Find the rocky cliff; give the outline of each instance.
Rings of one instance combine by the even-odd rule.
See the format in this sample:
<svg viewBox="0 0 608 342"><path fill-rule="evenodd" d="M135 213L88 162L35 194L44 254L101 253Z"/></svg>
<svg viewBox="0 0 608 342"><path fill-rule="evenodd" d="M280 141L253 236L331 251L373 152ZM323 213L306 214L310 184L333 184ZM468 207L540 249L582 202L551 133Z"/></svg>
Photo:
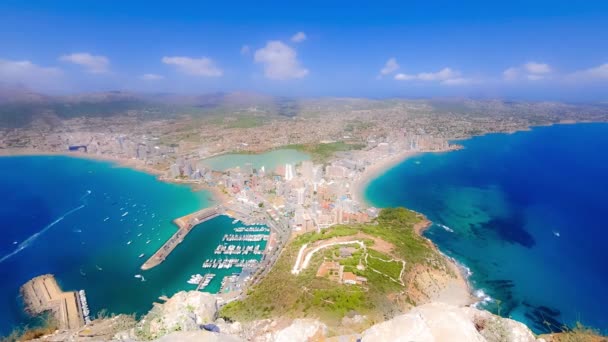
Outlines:
<svg viewBox="0 0 608 342"><path fill-rule="evenodd" d="M344 318L342 324L351 325L355 331L357 326L366 327L348 335L339 335L334 328L317 319L293 319L281 318L258 320L244 323L240 322L227 322L217 318L217 301L215 295L194 291L177 293L163 304L155 304L154 308L129 329L109 334L112 326L123 326L119 324L126 316L117 316L110 319L97 320L81 330L59 331L52 335L40 338L39 341L157 341L161 342L176 341L202 341L225 342L251 341L258 342L305 342L312 341L345 342L349 341L376 342L383 341L396 342L457 341L461 342L474 341L506 342L575 341L606 342L605 338L593 334L573 339L567 334L548 336L544 339L536 336L523 324L510 319L500 317L483 310L440 302L433 302L418 306L389 320L371 325L367 317L354 314Z"/></svg>
<svg viewBox="0 0 608 342"><path fill-rule="evenodd" d="M246 323L234 322L229 323L215 318L217 311L214 295L191 291L178 293L164 304L158 305L132 329L115 335L114 340L133 341L141 340L172 341L275 341L279 342L318 341L393 341L475 341L526 342L539 341L525 325L512 320L496 316L488 312L469 307L458 307L450 304L435 302L416 307L408 312L381 323L376 324L359 333L346 336L334 336L331 329L319 320L309 319L274 319L260 320ZM348 318L355 324L366 317L355 316ZM216 329L220 332L207 331Z"/></svg>

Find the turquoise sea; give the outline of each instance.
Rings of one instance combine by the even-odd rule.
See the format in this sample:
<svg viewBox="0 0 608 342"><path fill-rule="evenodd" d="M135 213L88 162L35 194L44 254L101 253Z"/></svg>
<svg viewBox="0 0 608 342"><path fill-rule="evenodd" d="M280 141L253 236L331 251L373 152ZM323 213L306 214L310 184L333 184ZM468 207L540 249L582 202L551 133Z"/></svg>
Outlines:
<svg viewBox="0 0 608 342"><path fill-rule="evenodd" d="M471 270L470 280L484 307L527 324L537 332L555 331L578 320L603 331L608 331L608 257L608 219L608 124L578 124L535 128L531 131L512 134L492 134L458 142L464 146L463 150L453 152L420 154L404 161L370 183L364 195L371 204L381 207L405 206L425 214L435 223L425 234L444 251Z"/></svg>
<svg viewBox="0 0 608 342"><path fill-rule="evenodd" d="M161 265L144 272L139 269L142 263L177 230L172 219L211 205L210 193L204 192L193 192L189 187L157 181L154 176L104 162L55 156L0 157L0 194L2 201L0 208L1 235L0 244L0 336L15 326L29 321L23 313L18 291L20 286L34 276L47 273L54 273L64 290L86 289L90 309L94 313L103 308L115 313L146 313L159 296L196 288L186 282L192 274L212 272L217 275L206 291L218 292L222 277L237 270L205 270L200 267L206 258L218 258L213 253L223 236L242 224L232 224L232 219L222 216L198 225ZM135 278L135 274L142 274L146 281Z"/></svg>
<svg viewBox="0 0 608 342"><path fill-rule="evenodd" d="M310 159L309 154L292 149L280 149L258 154L226 154L202 160L204 164L213 169L222 171L231 168L240 167L242 168L247 163L251 163L253 168L258 169L264 166L267 172L275 170L279 166L287 164L287 163L294 164Z"/></svg>

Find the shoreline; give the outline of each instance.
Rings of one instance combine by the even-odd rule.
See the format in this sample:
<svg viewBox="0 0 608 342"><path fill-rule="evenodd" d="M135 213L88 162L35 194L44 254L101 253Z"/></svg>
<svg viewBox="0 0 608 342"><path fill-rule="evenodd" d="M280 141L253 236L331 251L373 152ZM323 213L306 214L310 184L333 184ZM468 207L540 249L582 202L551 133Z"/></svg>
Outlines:
<svg viewBox="0 0 608 342"><path fill-rule="evenodd" d="M380 160L368 166L356 181L352 184L352 188L350 190L352 199L362 204L366 205L370 204L365 197L365 190L372 181L388 171L395 166L404 161L422 152L404 151Z"/></svg>
<svg viewBox="0 0 608 342"><path fill-rule="evenodd" d="M479 302L476 297L474 289L468 279L468 268L457 260L443 253L433 241L423 235L424 231L431 227L433 223L423 214L413 211L421 216L423 220L414 225L413 230L428 243L432 249L439 253L443 257L451 271L453 271L455 279L449 279L450 285L443 289L444 290L433 299L435 301L440 301L459 306L472 306Z"/></svg>
<svg viewBox="0 0 608 342"><path fill-rule="evenodd" d="M0 157L38 156L57 156L72 157L91 160L113 162L119 166L133 169L144 172L148 174L154 175L159 177L165 174L164 172L149 166L142 164L142 162L136 159L127 159L113 156L93 154L78 152L68 152L42 151L30 149L2 149L0 152Z"/></svg>
<svg viewBox="0 0 608 342"><path fill-rule="evenodd" d="M430 239L424 236L424 232L432 226L433 222L428 219L425 214L414 211L424 219L413 227L415 232L429 243L429 245L443 257L449 267L454 273L455 278L450 280L450 284L433 300L443 301L460 306L473 306L485 300L482 298L478 298L475 294L477 290L472 285L469 280L470 270L465 264L447 255ZM368 166L358 179L354 182L351 191L352 199L366 206L371 206L365 197L365 190L371 182L399 164L414 156L426 153L440 153L461 150L463 146L457 145L452 148L434 151L405 151L383 158Z"/></svg>
<svg viewBox="0 0 608 342"><path fill-rule="evenodd" d="M144 165L142 161L135 159L128 159L112 156L91 154L79 152L58 152L40 151L29 149L12 149L8 150L0 150L0 157L41 156L59 156L73 158L77 158L95 161L111 162L116 167L128 168L137 171L145 173L156 177L158 181L175 184L187 185L193 191L206 191L210 193L213 201L224 205L226 201L225 194L218 188L214 187L210 187L204 184L180 179L170 179L164 176L166 172Z"/></svg>
<svg viewBox="0 0 608 342"><path fill-rule="evenodd" d="M208 186L204 184L178 179L173 180L165 177L165 173L157 169L143 165L143 162L135 159L131 160L122 158L102 155L96 155L78 152L47 152L28 149L13 149L9 150L0 150L0 157L39 156L59 156L109 162L115 164L115 166L128 168L155 176L158 181L174 184L186 185L193 191L206 191L210 193L212 201L221 204L226 204L227 198L220 188ZM424 214L418 213L423 219L418 227L414 227L416 233L428 241L432 248L436 250L444 257L450 268L454 271L456 276L450 289L446 289L448 301L462 306L474 304L475 300L473 289L468 281L462 265L456 260L447 256L429 239L424 237L423 232L432 225L432 221L428 220ZM364 197L364 192L369 183L403 161L422 153L438 153L452 151L457 149L452 148L438 151L404 151L381 159L370 165L353 184L350 195L361 204L368 206L370 205ZM458 289L466 289L466 297L463 292Z"/></svg>

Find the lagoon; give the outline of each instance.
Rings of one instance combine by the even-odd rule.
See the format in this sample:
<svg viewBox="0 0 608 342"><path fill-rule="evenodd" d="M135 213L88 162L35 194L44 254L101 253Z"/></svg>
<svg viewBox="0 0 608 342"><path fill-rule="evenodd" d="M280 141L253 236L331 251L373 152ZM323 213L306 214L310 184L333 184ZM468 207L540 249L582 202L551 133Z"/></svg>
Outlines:
<svg viewBox="0 0 608 342"><path fill-rule="evenodd" d="M294 164L310 159L309 154L292 149L278 149L273 151L257 154L226 154L202 160L202 163L215 170L223 171L232 168L239 167L243 167L249 162L255 170L263 166L267 172L274 171L277 167L286 165L287 163Z"/></svg>

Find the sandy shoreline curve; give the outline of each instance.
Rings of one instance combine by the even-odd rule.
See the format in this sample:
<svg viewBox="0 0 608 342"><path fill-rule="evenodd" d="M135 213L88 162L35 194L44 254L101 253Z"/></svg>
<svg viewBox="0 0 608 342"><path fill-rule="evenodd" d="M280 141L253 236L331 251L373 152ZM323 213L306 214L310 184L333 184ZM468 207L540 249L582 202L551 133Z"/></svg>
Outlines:
<svg viewBox="0 0 608 342"><path fill-rule="evenodd" d="M117 167L122 167L131 169L155 176L157 180L168 183L186 185L190 187L192 191L199 191L203 190L209 192L214 202L219 203L224 203L227 199L225 194L219 189L215 187L210 187L200 183L186 180L176 179L170 179L165 176L165 172L146 165L142 161L135 159L128 159L104 155L91 154L79 152L56 152L40 151L29 149L5 149L0 151L0 157L38 156L60 156L100 161L104 161L112 163Z"/></svg>
<svg viewBox="0 0 608 342"><path fill-rule="evenodd" d="M362 204L369 205L369 204L365 197L365 190L371 181L385 173L393 167L410 158L423 152L403 151L377 161L366 168L362 174L358 177L352 185L351 195L354 200Z"/></svg>

